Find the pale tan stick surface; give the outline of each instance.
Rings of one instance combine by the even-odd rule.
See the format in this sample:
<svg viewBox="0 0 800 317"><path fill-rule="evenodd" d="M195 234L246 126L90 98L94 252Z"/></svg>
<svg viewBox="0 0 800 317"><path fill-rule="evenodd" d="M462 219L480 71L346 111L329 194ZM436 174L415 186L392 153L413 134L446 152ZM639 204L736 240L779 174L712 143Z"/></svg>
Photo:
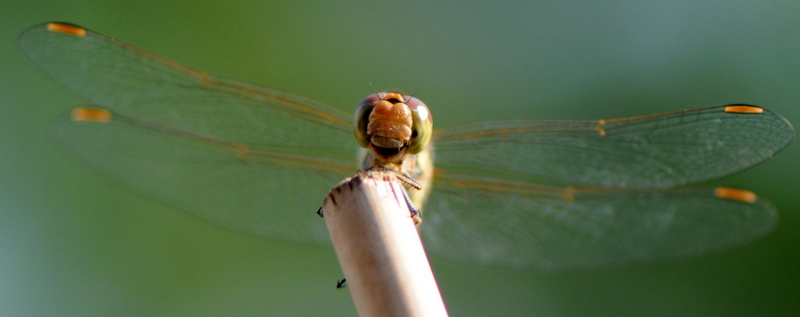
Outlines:
<svg viewBox="0 0 800 317"><path fill-rule="evenodd" d="M367 171L362 172L333 189L323 204L323 214L336 252L359 316L448 316L417 232L402 194L402 187L391 173Z"/></svg>

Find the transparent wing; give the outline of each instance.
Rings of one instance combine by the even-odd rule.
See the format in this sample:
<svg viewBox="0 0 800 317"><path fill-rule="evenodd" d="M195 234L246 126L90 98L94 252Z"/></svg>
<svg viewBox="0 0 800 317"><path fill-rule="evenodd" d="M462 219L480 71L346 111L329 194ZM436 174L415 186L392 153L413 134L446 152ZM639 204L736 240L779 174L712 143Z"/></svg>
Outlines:
<svg viewBox="0 0 800 317"><path fill-rule="evenodd" d="M552 270L592 268L660 259L669 259L695 255L741 243L770 231L776 222L776 213L768 203L758 200L750 202L738 199L725 199L717 195L713 189L690 189L643 191L624 191L605 189L584 190L568 188L522 187L488 190L480 190L463 183L452 183L441 179L431 197L420 229L427 251L453 261Z"/></svg>
<svg viewBox="0 0 800 317"><path fill-rule="evenodd" d="M792 126L782 117L757 107L737 105L621 119L593 121L526 121L477 124L439 131L435 136L436 166L435 183L421 228L429 250L444 257L461 261L550 269L585 268L692 255L742 242L769 231L777 220L770 204L759 200L749 201L716 197L713 189L668 189L675 186L694 183L726 175L752 166L770 157L789 144L794 135Z"/></svg>
<svg viewBox="0 0 800 317"><path fill-rule="evenodd" d="M211 75L154 55L83 28L61 23L50 23L27 30L17 41L25 55L38 66L66 87L90 100L93 104L108 108L118 114L193 133L244 144L262 144L294 151L346 156L351 160L349 148L344 152L336 141L352 142L351 115L335 107L303 96Z"/></svg>
<svg viewBox="0 0 800 317"><path fill-rule="evenodd" d="M437 173L455 179L522 182L571 186L597 186L623 188L665 188L708 180L743 170L767 159L788 145L794 137L793 127L784 118L758 107L743 105L733 105L646 116L601 121L528 121L484 123L437 131L435 136Z"/></svg>
<svg viewBox="0 0 800 317"><path fill-rule="evenodd" d="M161 58L84 29L70 25L50 23L28 30L19 39L19 46L31 60L64 85L106 109L77 109L75 117L84 121L67 120L58 126L58 137L75 155L106 174L144 192L217 224L258 235L298 241L316 242L328 240L324 224L314 213L331 188L355 171L355 147L349 122L350 116L336 108L301 96L213 76ZM91 113L102 113L108 120L92 117Z"/></svg>
<svg viewBox="0 0 800 317"><path fill-rule="evenodd" d="M793 136L792 128L783 118L752 106L736 106L605 121L484 123L439 131L436 137L436 182L422 227L430 250L449 258L474 262L545 268L589 267L693 254L743 241L768 230L774 223L774 212L767 203L716 198L709 190L654 190L721 176L759 163L785 146ZM300 96L213 76L164 59L78 27L53 23L30 29L19 38L19 45L28 57L56 79L104 109L80 109L58 127L58 135L74 154L111 177L217 224L263 236L297 241L316 242L328 240L324 225L313 213L332 186L353 172L355 151L348 115L335 107Z"/></svg>

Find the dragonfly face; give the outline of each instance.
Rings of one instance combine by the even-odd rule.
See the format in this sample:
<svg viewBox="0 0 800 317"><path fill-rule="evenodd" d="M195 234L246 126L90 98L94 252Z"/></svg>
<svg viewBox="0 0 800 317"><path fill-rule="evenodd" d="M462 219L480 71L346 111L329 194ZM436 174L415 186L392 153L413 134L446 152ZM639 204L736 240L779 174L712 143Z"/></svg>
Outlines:
<svg viewBox="0 0 800 317"><path fill-rule="evenodd" d="M426 208L425 221L419 228L427 249L434 255L462 262L545 269L587 268L695 255L739 244L768 232L776 224L776 212L770 204L745 189L685 187L747 169L773 156L792 141L795 131L785 118L759 107L747 105L722 106L608 120L520 120L477 123L431 131L432 116L418 99L391 92L369 95L356 111L355 136L351 113L312 98L208 74L136 48L78 26L61 23L49 23L27 30L17 42L31 61L68 88L88 99L92 108L80 108L56 127L58 138L81 160L120 182L216 224L263 237L329 245L325 224L312 214L333 186L359 169L391 167L417 179L427 191L413 202ZM359 145L363 147L360 159L353 159Z"/></svg>
<svg viewBox="0 0 800 317"><path fill-rule="evenodd" d="M355 112L354 132L357 143L367 151L361 151L360 160L362 164L362 169L381 168L392 170L400 176L412 178L413 186L406 186L409 197L416 208L421 210L429 192L433 175L433 161L431 157L432 147L430 143L433 130L433 120L427 106L417 98L393 92L381 92L367 97L361 101Z"/></svg>
<svg viewBox="0 0 800 317"><path fill-rule="evenodd" d="M404 96L398 93L389 93L384 92L371 95L361 101L355 113L354 133L359 145L372 151L376 159L374 166L384 166L391 163L400 163L406 153L417 154L428 147L433 130L433 121L427 106L418 99L410 96Z"/></svg>

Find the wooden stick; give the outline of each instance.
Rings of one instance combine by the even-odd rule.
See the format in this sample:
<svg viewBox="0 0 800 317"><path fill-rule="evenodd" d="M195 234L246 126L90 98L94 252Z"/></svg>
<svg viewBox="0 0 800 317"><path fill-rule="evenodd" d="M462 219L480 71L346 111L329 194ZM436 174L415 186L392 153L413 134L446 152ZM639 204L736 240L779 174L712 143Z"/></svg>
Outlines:
<svg viewBox="0 0 800 317"><path fill-rule="evenodd" d="M357 310L360 316L448 316L407 205L403 197L403 189L392 173L380 171L363 171L333 189L323 204L323 214L336 252Z"/></svg>

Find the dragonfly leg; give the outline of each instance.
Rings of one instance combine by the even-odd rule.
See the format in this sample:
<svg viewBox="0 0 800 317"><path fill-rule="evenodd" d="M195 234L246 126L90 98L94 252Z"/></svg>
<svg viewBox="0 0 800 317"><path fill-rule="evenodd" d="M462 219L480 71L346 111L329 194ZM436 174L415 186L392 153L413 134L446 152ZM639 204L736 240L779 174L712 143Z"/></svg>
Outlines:
<svg viewBox="0 0 800 317"><path fill-rule="evenodd" d="M347 286L346 282L346 278L342 278L341 280L337 281L336 288L339 289L346 288Z"/></svg>
<svg viewBox="0 0 800 317"><path fill-rule="evenodd" d="M324 218L322 208L321 206L317 211L316 213L319 217Z"/></svg>
<svg viewBox="0 0 800 317"><path fill-rule="evenodd" d="M397 177L397 179L406 186L406 187L411 188L418 190L422 189L422 185L418 183L414 177L407 173L399 174L398 172Z"/></svg>
<svg viewBox="0 0 800 317"><path fill-rule="evenodd" d="M410 199L410 198L405 190L403 190L402 193L405 201L409 209L411 217L413 221L415 226L416 226L422 223L421 213L416 209Z"/></svg>

